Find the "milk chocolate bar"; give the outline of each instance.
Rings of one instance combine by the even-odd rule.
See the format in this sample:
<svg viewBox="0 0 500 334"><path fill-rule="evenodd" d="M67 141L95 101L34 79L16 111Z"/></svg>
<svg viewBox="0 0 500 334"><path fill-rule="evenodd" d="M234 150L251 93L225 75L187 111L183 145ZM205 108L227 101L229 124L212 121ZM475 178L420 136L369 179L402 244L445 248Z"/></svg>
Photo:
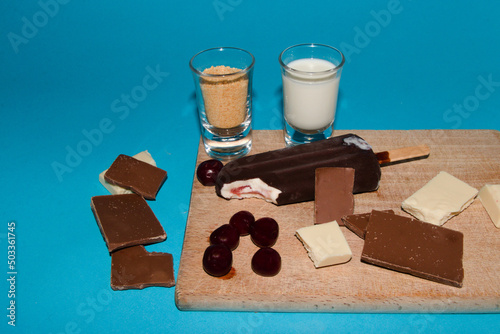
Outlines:
<svg viewBox="0 0 500 334"><path fill-rule="evenodd" d="M128 194L133 193L131 190L123 188L119 186L111 184L106 181L104 177L107 171L107 169L106 169L99 174L99 180L102 185L112 194ZM156 163L149 152L147 150L139 153L132 157L136 159L147 163L151 165L156 167Z"/></svg>
<svg viewBox="0 0 500 334"><path fill-rule="evenodd" d="M355 134L348 134L328 139L240 158L226 164L218 175L216 186L216 193L225 199L255 197L264 199L277 205L281 205L314 200L315 176L315 169L322 167L336 167L353 168L355 172L353 193L372 191L378 188L381 175L380 165L377 157L368 143Z"/></svg>
<svg viewBox="0 0 500 334"><path fill-rule="evenodd" d="M122 195L114 195L96 196L91 198L91 208L98 224L102 235L110 252L123 248L131 246L149 244L166 240L166 234L163 228L144 198L136 194L124 194Z"/></svg>
<svg viewBox="0 0 500 334"><path fill-rule="evenodd" d="M365 237L366 229L372 212L358 214L348 215L342 217L342 222L343 220L345 226L354 233L362 239L366 238ZM382 212L390 213L394 214L394 210L382 210Z"/></svg>
<svg viewBox="0 0 500 334"><path fill-rule="evenodd" d="M117 157L104 176L105 180L110 183L132 191L142 196L147 199L154 200L158 191L163 184L167 177L167 172L157 167L129 156L121 154Z"/></svg>
<svg viewBox="0 0 500 334"><path fill-rule="evenodd" d="M463 254L463 233L409 218L377 211L372 211L365 236L365 242L361 257L362 261L422 278L457 287L462 287L464 272L462 260Z"/></svg>
<svg viewBox="0 0 500 334"><path fill-rule="evenodd" d="M143 245L139 245L118 250L112 253L111 272L111 286L113 290L140 289L153 286L167 287L171 287L175 285L175 281L173 263L173 256L168 253L154 253L147 252Z"/></svg>
<svg viewBox="0 0 500 334"><path fill-rule="evenodd" d="M324 167L316 169L315 188L315 198L314 202L315 214L315 224L321 224L333 221L337 221L338 225L343 225L342 217L353 213L354 207L354 198L352 193L354 181L355 172L353 168Z"/></svg>

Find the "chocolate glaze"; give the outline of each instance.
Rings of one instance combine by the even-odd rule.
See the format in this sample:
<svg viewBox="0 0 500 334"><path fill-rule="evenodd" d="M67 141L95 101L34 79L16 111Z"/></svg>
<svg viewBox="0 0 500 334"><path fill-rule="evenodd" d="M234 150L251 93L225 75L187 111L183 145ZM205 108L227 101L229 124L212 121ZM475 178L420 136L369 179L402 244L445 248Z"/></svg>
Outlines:
<svg viewBox="0 0 500 334"><path fill-rule="evenodd" d="M306 144L305 144L243 157L226 164L219 174L216 183L216 193L222 197L221 190L224 184L240 180L248 180L254 178L259 178L268 185L282 191L277 199L277 204L281 205L314 200L315 170L320 167L349 167L355 169L355 176L353 193L373 191L378 188L381 172L378 160L372 149L344 142L345 137L356 140L362 139L352 133Z"/></svg>
<svg viewBox="0 0 500 334"><path fill-rule="evenodd" d="M390 156L388 151L382 151L384 152L380 152L376 153L377 159L378 157L379 163L380 165L384 165L390 163L391 161Z"/></svg>

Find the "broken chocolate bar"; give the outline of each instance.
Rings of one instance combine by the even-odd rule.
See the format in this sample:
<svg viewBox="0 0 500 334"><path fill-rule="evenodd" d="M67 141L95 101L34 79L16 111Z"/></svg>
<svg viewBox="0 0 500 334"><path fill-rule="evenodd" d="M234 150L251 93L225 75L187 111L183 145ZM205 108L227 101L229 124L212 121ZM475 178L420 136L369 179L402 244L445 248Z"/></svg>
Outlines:
<svg viewBox="0 0 500 334"><path fill-rule="evenodd" d="M91 207L104 239L110 252L123 248L136 245L141 245L164 241L166 238L166 234L158 220L144 198L136 194L125 194L121 195L112 195L96 196L91 198Z"/></svg>
<svg viewBox="0 0 500 334"><path fill-rule="evenodd" d="M110 183L132 191L144 197L144 198L154 200L159 190L167 177L167 172L150 164L126 155L121 154L117 157L104 176L105 180Z"/></svg>
<svg viewBox="0 0 500 334"><path fill-rule="evenodd" d="M339 225L343 225L342 217L353 213L354 207L354 199L352 191L353 189L355 170L352 168L325 167L316 169L315 188L315 224L321 224L333 221L337 221Z"/></svg>
<svg viewBox="0 0 500 334"><path fill-rule="evenodd" d="M354 233L362 239L366 238L365 237L366 229L369 222L369 219L371 215L371 212L366 213L356 214L351 215L347 215L342 217L342 222L343 220L345 226ZM382 212L391 213L393 214L395 212L392 210L382 210Z"/></svg>
<svg viewBox="0 0 500 334"><path fill-rule="evenodd" d="M353 193L372 191L378 188L381 175L380 165L377 157L368 143L353 133L328 139L315 142L239 158L225 165L218 175L216 186L216 193L225 199L254 197L261 198L278 205L288 204L314 200L315 176L315 169L322 167L349 167L355 170Z"/></svg>
<svg viewBox="0 0 500 334"><path fill-rule="evenodd" d="M112 253L111 272L111 286L113 290L140 289L153 286L167 287L171 287L175 285L175 281L172 255L168 253L154 253L147 252L143 245L139 245L122 249Z"/></svg>
<svg viewBox="0 0 500 334"><path fill-rule="evenodd" d="M462 287L464 272L462 260L463 254L463 233L413 219L374 210L371 215L365 236L365 242L361 257L362 261L422 278L457 287Z"/></svg>

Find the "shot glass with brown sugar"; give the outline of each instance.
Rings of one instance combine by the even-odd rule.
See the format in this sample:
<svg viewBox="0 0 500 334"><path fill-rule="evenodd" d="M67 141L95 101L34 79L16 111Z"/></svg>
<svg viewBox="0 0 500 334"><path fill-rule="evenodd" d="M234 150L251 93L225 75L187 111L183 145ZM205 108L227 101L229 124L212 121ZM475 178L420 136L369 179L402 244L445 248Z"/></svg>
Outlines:
<svg viewBox="0 0 500 334"><path fill-rule="evenodd" d="M253 69L255 61L253 55L244 50L231 47L222 47L205 50L197 54L191 59L189 64L192 71L195 85L197 105L199 113L201 134L206 153L211 157L223 160L227 160L245 155L250 151L252 143L252 81Z"/></svg>

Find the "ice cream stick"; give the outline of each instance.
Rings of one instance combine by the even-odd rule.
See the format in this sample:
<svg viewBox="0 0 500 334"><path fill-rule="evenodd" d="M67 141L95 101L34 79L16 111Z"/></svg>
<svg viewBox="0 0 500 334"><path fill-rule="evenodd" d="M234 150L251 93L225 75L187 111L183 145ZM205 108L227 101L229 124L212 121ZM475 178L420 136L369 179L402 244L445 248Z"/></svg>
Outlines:
<svg viewBox="0 0 500 334"><path fill-rule="evenodd" d="M386 151L375 153L379 161L380 165L384 165L389 164L396 162L401 162L409 160L419 159L428 157L430 153L430 147L424 144L417 146L407 147Z"/></svg>

